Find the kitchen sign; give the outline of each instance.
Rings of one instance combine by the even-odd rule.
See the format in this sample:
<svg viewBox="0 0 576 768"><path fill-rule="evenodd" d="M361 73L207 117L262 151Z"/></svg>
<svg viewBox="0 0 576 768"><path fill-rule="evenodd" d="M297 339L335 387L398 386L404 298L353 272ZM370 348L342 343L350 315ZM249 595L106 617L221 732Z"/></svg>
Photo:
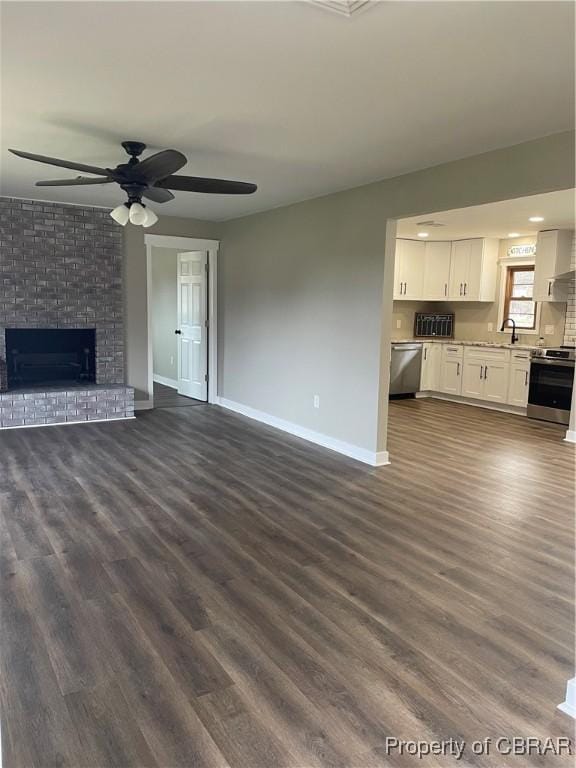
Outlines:
<svg viewBox="0 0 576 768"><path fill-rule="evenodd" d="M536 252L536 244L527 244L525 245L515 245L510 247L508 251L508 257L523 257L534 256Z"/></svg>

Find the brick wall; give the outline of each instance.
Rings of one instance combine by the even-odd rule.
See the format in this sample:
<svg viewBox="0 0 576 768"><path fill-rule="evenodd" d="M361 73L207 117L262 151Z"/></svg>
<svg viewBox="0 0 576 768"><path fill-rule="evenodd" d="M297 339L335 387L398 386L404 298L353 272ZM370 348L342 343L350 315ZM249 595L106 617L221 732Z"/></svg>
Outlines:
<svg viewBox="0 0 576 768"><path fill-rule="evenodd" d="M569 295L567 303L566 321L564 335L564 344L572 344L576 343L576 280L573 279L569 287ZM576 270L576 234L572 241L571 264L571 268Z"/></svg>
<svg viewBox="0 0 576 768"><path fill-rule="evenodd" d="M122 229L115 224L107 211L101 209L0 197L0 391L7 388L6 371L5 328L96 328L96 377L99 384L122 383L124 379L124 353L122 275L123 244Z"/></svg>

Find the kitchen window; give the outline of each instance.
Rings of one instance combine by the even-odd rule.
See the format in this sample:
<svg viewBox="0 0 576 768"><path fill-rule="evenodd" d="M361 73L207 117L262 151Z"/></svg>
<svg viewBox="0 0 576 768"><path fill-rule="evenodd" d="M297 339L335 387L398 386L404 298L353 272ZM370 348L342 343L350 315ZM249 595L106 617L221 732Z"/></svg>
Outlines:
<svg viewBox="0 0 576 768"><path fill-rule="evenodd" d="M536 327L537 311L537 303L533 300L534 280L534 265L524 265L507 267L503 317L513 319L518 330L527 330L534 331Z"/></svg>

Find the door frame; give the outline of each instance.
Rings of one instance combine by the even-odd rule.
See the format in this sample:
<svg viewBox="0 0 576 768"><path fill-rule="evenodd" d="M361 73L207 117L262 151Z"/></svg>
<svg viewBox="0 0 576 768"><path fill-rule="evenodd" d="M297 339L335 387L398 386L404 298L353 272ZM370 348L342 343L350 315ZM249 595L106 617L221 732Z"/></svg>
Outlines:
<svg viewBox="0 0 576 768"><path fill-rule="evenodd" d="M217 277L219 241L210 239L161 235L145 234L147 281L147 323L148 345L148 389L153 408L153 346L151 300L152 282L152 247L170 248L185 251L208 251L208 285L207 308L208 330L208 404L214 404L218 402L218 338L217 315Z"/></svg>

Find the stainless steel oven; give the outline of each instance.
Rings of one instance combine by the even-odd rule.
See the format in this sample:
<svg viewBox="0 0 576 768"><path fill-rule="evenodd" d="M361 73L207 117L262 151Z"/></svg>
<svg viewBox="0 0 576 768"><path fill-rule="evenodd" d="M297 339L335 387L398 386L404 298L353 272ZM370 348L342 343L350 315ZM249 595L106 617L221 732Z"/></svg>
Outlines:
<svg viewBox="0 0 576 768"><path fill-rule="evenodd" d="M565 424L569 423L575 364L576 350L568 347L536 350L532 355L531 362L527 415L533 418Z"/></svg>

